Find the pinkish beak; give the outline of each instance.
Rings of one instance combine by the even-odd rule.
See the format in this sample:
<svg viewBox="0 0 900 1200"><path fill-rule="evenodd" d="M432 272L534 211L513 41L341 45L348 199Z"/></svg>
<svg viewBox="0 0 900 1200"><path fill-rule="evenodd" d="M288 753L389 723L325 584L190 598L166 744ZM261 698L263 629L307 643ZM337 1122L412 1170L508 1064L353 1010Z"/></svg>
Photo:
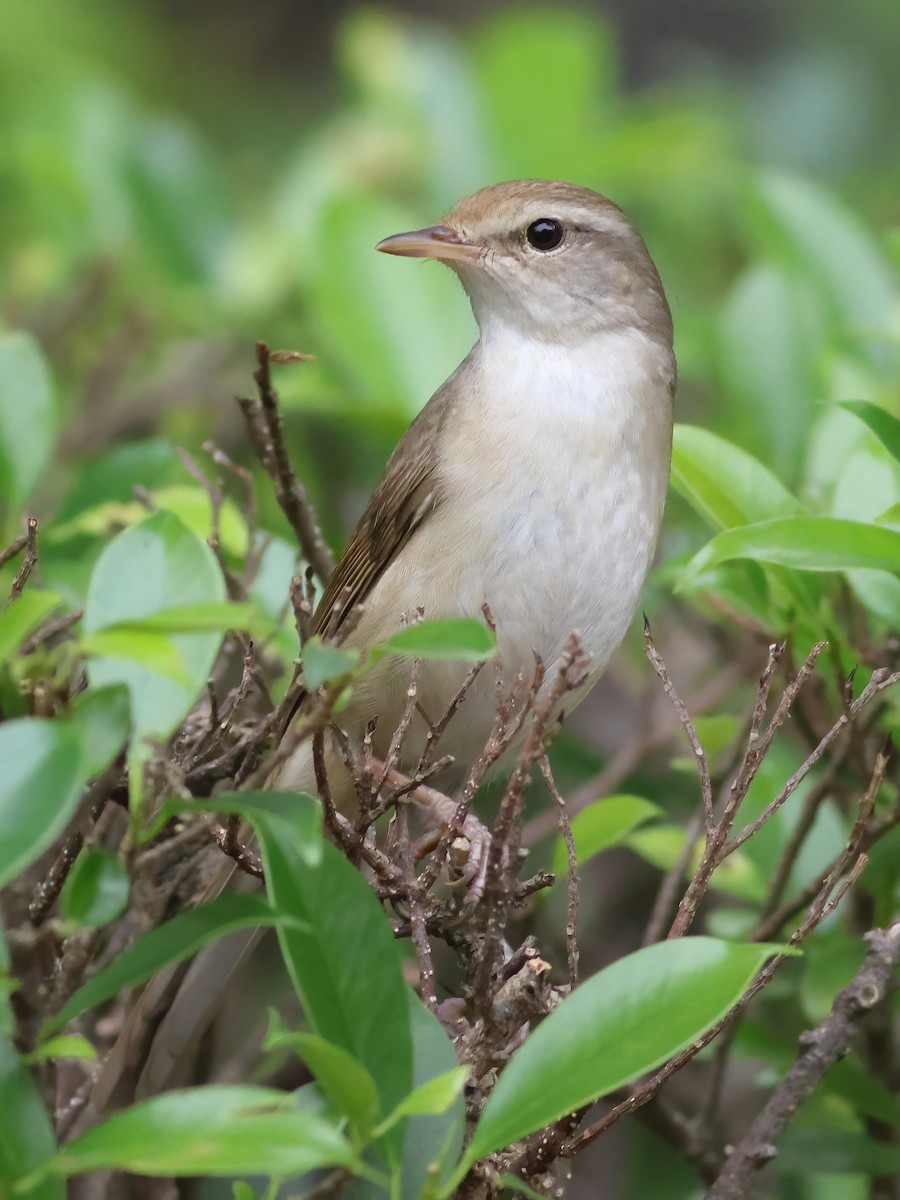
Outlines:
<svg viewBox="0 0 900 1200"><path fill-rule="evenodd" d="M385 238L376 245L376 250L386 253L400 256L430 258L440 260L474 259L480 256L479 248L462 240L457 232L445 225L437 225L419 230L402 233Z"/></svg>

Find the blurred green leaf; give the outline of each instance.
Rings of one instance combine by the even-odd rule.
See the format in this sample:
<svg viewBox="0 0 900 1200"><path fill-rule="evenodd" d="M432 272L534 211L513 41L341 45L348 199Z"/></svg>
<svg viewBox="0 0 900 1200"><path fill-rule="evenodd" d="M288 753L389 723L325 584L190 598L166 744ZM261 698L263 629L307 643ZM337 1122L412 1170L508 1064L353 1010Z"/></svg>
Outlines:
<svg viewBox="0 0 900 1200"><path fill-rule="evenodd" d="M804 270L825 292L834 311L857 335L890 329L897 297L896 282L886 258L863 223L832 194L813 182L784 174L769 172L761 175L757 183L758 193L766 214L789 252L791 260Z"/></svg>
<svg viewBox="0 0 900 1200"><path fill-rule="evenodd" d="M715 528L728 529L774 518L800 515L803 511L802 505L765 466L750 454L706 429L678 424L673 432L672 485Z"/></svg>
<svg viewBox="0 0 900 1200"><path fill-rule="evenodd" d="M177 915L141 937L76 991L57 1014L46 1021L42 1031L45 1036L60 1028L73 1018L110 999L123 990L145 980L166 966L191 956L209 942L238 929L275 924L279 915L259 896L224 893L213 901Z"/></svg>
<svg viewBox="0 0 900 1200"><path fill-rule="evenodd" d="M72 712L68 723L77 730L81 742L82 768L86 777L91 780L105 770L124 747L128 736L130 719L129 699L127 689L120 684L101 689L89 688L72 700Z"/></svg>
<svg viewBox="0 0 900 1200"><path fill-rule="evenodd" d="M359 662L359 652L353 649L346 650L323 642L319 637L313 636L305 643L301 652L304 686L308 691L313 692L324 683L339 679L353 672Z"/></svg>
<svg viewBox="0 0 900 1200"><path fill-rule="evenodd" d="M16 518L38 481L52 453L57 425L57 413L50 377L42 354L35 340L23 332L0 336L0 496L7 507L7 517Z"/></svg>
<svg viewBox="0 0 900 1200"><path fill-rule="evenodd" d="M737 281L718 313L718 367L727 390L729 404L725 416L731 428L740 433L742 443L793 480L800 474L817 390L816 367L824 330L816 293L806 280L771 263L752 263ZM742 470L737 485L744 497L753 503L752 479ZM746 514L743 522L727 521L729 525L800 510L796 501L794 509ZM763 504L783 491L780 485L774 492L766 480L759 502ZM727 478L727 464L710 459L707 465L713 466L720 481Z"/></svg>
<svg viewBox="0 0 900 1200"><path fill-rule="evenodd" d="M268 1088L248 1086L209 1086L169 1092L134 1105L117 1113L67 1144L54 1160L53 1170L65 1175L112 1168L153 1176L258 1174L284 1180L324 1166L353 1166L355 1159L348 1142L336 1128L301 1107L293 1095Z"/></svg>
<svg viewBox="0 0 900 1200"><path fill-rule="evenodd" d="M805 1177L817 1173L885 1175L895 1177L900 1165L900 1152L896 1147L870 1138L863 1134L848 1130L826 1129L818 1127L804 1129L797 1127L788 1129L779 1143L778 1172L798 1173Z"/></svg>
<svg viewBox="0 0 900 1200"><path fill-rule="evenodd" d="M619 960L575 989L513 1055L485 1104L462 1163L465 1168L490 1152L518 1140L652 1069L691 1043L729 1010L777 947L755 945L735 945L700 937L674 940L647 947Z"/></svg>
<svg viewBox="0 0 900 1200"><path fill-rule="evenodd" d="M86 1038L80 1035L60 1035L52 1037L38 1045L29 1057L29 1061L34 1062L50 1059L72 1059L86 1061L95 1060L97 1056L96 1049Z"/></svg>
<svg viewBox="0 0 900 1200"><path fill-rule="evenodd" d="M894 459L900 462L900 420L885 409L867 401L841 401L841 407L855 415L870 428Z"/></svg>
<svg viewBox="0 0 900 1200"><path fill-rule="evenodd" d="M7 660L15 653L21 644L31 633L35 631L61 601L59 593L28 588L16 600L9 603L0 612L0 662Z"/></svg>
<svg viewBox="0 0 900 1200"><path fill-rule="evenodd" d="M92 672L92 679L102 685L110 676L112 662L120 663L120 673L129 665L144 668L153 675L171 681L186 690L191 684L183 653L168 634L137 630L134 624L123 623L97 632L84 634L78 641L80 651L94 660L101 670L99 678ZM133 698L135 693L132 687L129 691ZM128 684L129 680L123 677L122 682Z"/></svg>
<svg viewBox="0 0 900 1200"><path fill-rule="evenodd" d="M900 532L874 524L826 517L797 517L771 520L727 530L717 536L692 559L686 568L684 577L687 581L709 567L737 558L745 558L807 571L835 571L856 568L875 568L900 572Z"/></svg>
<svg viewBox="0 0 900 1200"><path fill-rule="evenodd" d="M37 1171L53 1157L56 1148L52 1125L41 1098L39 1089L30 1072L6 1036L0 1034L0 1111L3 1115L0 1125L0 1191L5 1196L13 1196L16 1181ZM65 1188L62 1180L45 1178L20 1192L30 1200L64 1200Z"/></svg>
<svg viewBox="0 0 900 1200"><path fill-rule="evenodd" d="M414 658L479 662L496 654L496 640L490 629L481 621L470 618L450 618L435 620L424 620L411 625L384 641L373 646L369 653L376 660L389 654L400 654Z"/></svg>
<svg viewBox="0 0 900 1200"><path fill-rule="evenodd" d="M42 854L61 833L74 813L84 780L80 771L81 749L76 730L64 723L34 718L24 718L0 724L0 888Z"/></svg>
<svg viewBox="0 0 900 1200"><path fill-rule="evenodd" d="M60 901L62 912L68 919L87 926L101 926L115 919L127 905L130 888L130 878L123 864L113 855L98 849L86 849L78 856L61 892Z"/></svg>
<svg viewBox="0 0 900 1200"><path fill-rule="evenodd" d="M126 620L107 627L105 633L131 632L186 633L238 630L247 630L256 625L258 615L252 605L229 602L188 604L164 609L130 621Z"/></svg>
<svg viewBox="0 0 900 1200"><path fill-rule="evenodd" d="M113 539L105 548L93 570L85 608L84 627L88 635L139 637L138 634L111 635L109 627L187 605L222 604L225 600L224 580L211 551L171 513L159 510ZM93 661L90 674L93 684L124 683L129 687L136 735L165 738L178 726L207 679L221 640L219 632L171 634L171 643L184 660L185 682L175 681L136 663L123 661L110 655Z"/></svg>
<svg viewBox="0 0 900 1200"><path fill-rule="evenodd" d="M591 804L572 818L571 825L578 862L582 864L598 853L614 845L620 844L631 831L660 814L659 806L639 796L619 794L602 797ZM567 870L566 846L561 836L555 846L551 870L559 877L564 877Z"/></svg>

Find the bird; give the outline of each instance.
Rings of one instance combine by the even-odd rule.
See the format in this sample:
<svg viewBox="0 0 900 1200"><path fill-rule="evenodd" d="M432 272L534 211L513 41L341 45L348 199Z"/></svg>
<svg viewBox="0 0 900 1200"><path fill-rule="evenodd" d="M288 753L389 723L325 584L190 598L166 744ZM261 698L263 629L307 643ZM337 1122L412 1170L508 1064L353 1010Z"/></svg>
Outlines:
<svg viewBox="0 0 900 1200"><path fill-rule="evenodd" d="M482 617L485 604L496 628L498 668L505 686L533 673L536 656L545 667L549 687L569 636L576 630L589 664L582 687L564 699L569 712L595 684L627 631L655 552L668 484L676 374L671 313L657 269L640 234L618 206L592 189L560 181L521 180L490 185L459 201L439 225L385 237L375 249L394 256L437 260L453 270L468 295L480 335L471 351L415 418L395 450L313 614L313 632L339 633L350 612L362 608L343 644L361 650L387 638L414 618ZM358 740L375 718L375 754L384 755L407 702L409 663L395 656L383 660L357 683L340 723ZM445 791L458 786L489 734L496 712L496 679L487 672L476 681L442 737L440 752L453 760L433 782ZM428 661L420 666L416 709L399 765L412 769L424 747L429 722L440 716L466 676L467 664ZM317 791L311 744L306 741L276 772L269 786L309 793ZM328 784L339 809L353 806L354 784L336 745L326 744Z"/></svg>
<svg viewBox="0 0 900 1200"><path fill-rule="evenodd" d="M424 407L398 443L313 613L313 633L346 634L343 645L365 651L417 618L482 617L486 604L495 627L501 684L532 677L537 657L550 681L574 630L589 664L578 691L565 697L567 713L592 688L627 632L654 556L670 474L676 371L671 314L658 271L640 234L617 204L589 188L566 182L531 179L492 184L459 201L439 224L385 238L375 249L394 256L435 260L452 268L468 296L480 336L468 355ZM154 980L131 1014L94 1090L94 1105L111 1095L160 1009L168 1006L137 1083L139 1096L164 1089L216 1012L215 995L257 936L239 934L204 948L170 999L174 981ZM374 751L383 756L408 701L409 661L388 656L357 683L339 720L352 739L374 727ZM445 790L457 786L490 734L497 702L496 679L482 671L441 738L441 755L453 758L431 782ZM465 663L427 661L420 665L416 711L399 766L418 763L430 719L440 715L469 670ZM267 787L309 793L318 791L310 743L306 740L272 772ZM331 797L343 811L353 804L354 787L337 748L328 742L325 757Z"/></svg>

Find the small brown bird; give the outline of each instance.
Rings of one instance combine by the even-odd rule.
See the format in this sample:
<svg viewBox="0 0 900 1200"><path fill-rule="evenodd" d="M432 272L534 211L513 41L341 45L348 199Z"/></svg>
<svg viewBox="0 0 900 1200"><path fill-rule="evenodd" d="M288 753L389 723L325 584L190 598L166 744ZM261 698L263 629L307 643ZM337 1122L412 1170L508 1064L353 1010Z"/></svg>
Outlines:
<svg viewBox="0 0 900 1200"><path fill-rule="evenodd" d="M458 202L441 225L385 238L376 249L395 255L438 259L454 269L468 294L481 336L472 351L420 412L395 450L321 600L313 624L320 631L363 603L363 615L346 642L362 649L390 636L420 609L428 618L479 616L487 603L496 624L499 662L509 686L519 672L530 678L536 653L547 668L548 686L568 635L577 629L592 663L585 686L565 701L569 711L596 682L631 621L656 545L669 475L675 378L671 316L657 271L641 237L616 205L593 191L567 183L527 180L490 186ZM359 684L341 720L358 737L376 715L375 751L383 754L405 706L409 663L386 659ZM437 783L454 787L483 747L495 715L496 696L492 674L482 676L442 738L441 750L456 761ZM417 712L400 765L417 763L428 727L422 713L438 717L463 680L465 665L428 662L421 669ZM315 776L308 742L289 759L271 786L315 793ZM334 749L327 756L328 778L339 804L351 805L354 788Z"/></svg>
<svg viewBox="0 0 900 1200"><path fill-rule="evenodd" d="M460 201L440 225L384 239L377 248L385 253L442 260L455 271L468 294L481 336L472 351L416 418L398 445L321 599L314 622L319 631L362 603L365 610L346 642L361 649L393 634L421 608L427 617L480 616L486 602L496 625L499 662L506 682L533 674L535 653L544 662L550 680L570 632L578 630L591 663L585 687L565 699L568 710L594 685L627 630L655 551L669 475L676 372L671 317L657 270L640 236L616 204L591 190L566 183L528 180L496 184ZM243 934L208 947L197 957L158 1031L137 1087L138 1094L155 1093L171 1083L217 1008L217 998L252 939ZM383 755L405 705L410 664L386 658L356 688L340 722L358 736L377 715L376 750ZM456 760L438 784L449 789L481 751L494 719L496 698L492 673L484 673L445 732L440 751ZM135 1050L170 996L162 979L151 983L107 1063L94 1095L101 1104L135 1062ZM439 716L466 672L459 663L427 662L422 667L418 697L425 714ZM311 750L305 743L285 762L270 787L316 792ZM352 785L337 753L327 754L329 781L340 805L352 804ZM405 744L408 761L417 762L427 725L418 717Z"/></svg>

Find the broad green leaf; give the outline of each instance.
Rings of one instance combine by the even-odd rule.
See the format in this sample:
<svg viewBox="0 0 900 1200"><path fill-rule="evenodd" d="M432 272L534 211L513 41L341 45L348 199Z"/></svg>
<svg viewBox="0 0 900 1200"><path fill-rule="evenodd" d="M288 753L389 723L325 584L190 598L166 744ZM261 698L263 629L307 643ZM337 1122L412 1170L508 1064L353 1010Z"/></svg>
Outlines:
<svg viewBox="0 0 900 1200"><path fill-rule="evenodd" d="M734 559L749 559L809 571L839 571L857 568L872 568L900 572L900 532L877 524L826 517L798 517L771 520L727 530L719 534L688 562L684 578L688 581L707 568Z"/></svg>
<svg viewBox="0 0 900 1200"><path fill-rule="evenodd" d="M188 485L174 485L157 490L152 494L153 500L161 510L172 513L205 544L212 531L212 512L209 494L200 487ZM234 501L227 496L222 505L219 517L219 544L226 553L240 560L247 552L247 532L244 518Z"/></svg>
<svg viewBox="0 0 900 1200"><path fill-rule="evenodd" d="M259 896L225 893L209 903L180 914L144 935L74 993L58 1014L48 1020L42 1031L45 1036L62 1027L71 1019L117 995L121 991L145 980L162 968L191 956L209 942L241 928L274 925L280 916Z"/></svg>
<svg viewBox="0 0 900 1200"><path fill-rule="evenodd" d="M575 989L513 1055L486 1103L457 1177L476 1160L519 1139L632 1080L678 1053L724 1016L776 948L763 945L735 945L702 937L678 939L647 947L616 962Z"/></svg>
<svg viewBox="0 0 900 1200"><path fill-rule="evenodd" d="M399 950L388 919L369 885L335 847L323 842L321 863L310 870L285 818L259 811L249 815L259 839L270 903L282 915L294 921L279 921L277 928L285 964L313 1031L363 1063L378 1087L382 1111L391 1112L411 1088L412 1052L406 994ZM293 799L315 804L308 796Z"/></svg>
<svg viewBox="0 0 900 1200"><path fill-rule="evenodd" d="M803 507L769 469L750 454L706 429L680 424L675 427L673 442L672 485L698 512L716 528L727 529L777 517L801 515Z"/></svg>
<svg viewBox="0 0 900 1200"><path fill-rule="evenodd" d="M815 183L784 174L769 172L758 178L758 192L770 220L787 246L791 259L808 273L828 298L834 312L857 333L868 331L890 331L897 297L896 283L887 259L868 230L834 195Z"/></svg>
<svg viewBox="0 0 900 1200"><path fill-rule="evenodd" d="M380 1127L379 1132L387 1130L403 1117L417 1115L440 1115L446 1112L462 1093L468 1074L468 1069L464 1067L456 1067L427 1081L416 1088L403 1100L385 1120Z"/></svg>
<svg viewBox="0 0 900 1200"><path fill-rule="evenodd" d="M51 382L44 358L35 340L24 332L0 336L0 495L11 516L16 516L36 485L49 459L55 440L57 415Z"/></svg>
<svg viewBox="0 0 900 1200"><path fill-rule="evenodd" d="M406 1124L403 1146L401 1177L401 1200L421 1200L427 1180L446 1181L458 1160L462 1144L465 1121L465 1106L463 1097L459 1094L446 1113L435 1115L416 1115L409 1118ZM414 1050L413 1084L417 1088L455 1069L458 1064L453 1046L444 1028L421 1000L409 988L408 999Z"/></svg>
<svg viewBox="0 0 900 1200"><path fill-rule="evenodd" d="M805 1179L816 1174L827 1173L848 1176L859 1174L878 1175L896 1178L900 1163L900 1152L897 1147L851 1130L822 1127L805 1128L795 1125L788 1129L779 1141L778 1172L797 1173Z"/></svg>
<svg viewBox="0 0 900 1200"><path fill-rule="evenodd" d="M287 1030L278 1023L271 1024L263 1047L268 1050L288 1048L305 1062L315 1077L324 1094L338 1112L347 1117L358 1132L365 1137L372 1129L379 1114L379 1099L376 1085L370 1074L360 1061L344 1049L314 1034Z"/></svg>
<svg viewBox="0 0 900 1200"><path fill-rule="evenodd" d="M66 1145L53 1161L53 1171L67 1175L112 1168L153 1176L257 1174L284 1180L324 1166L353 1166L354 1156L351 1147L336 1128L302 1108L293 1095L258 1086L209 1086L169 1092L134 1105L116 1114Z"/></svg>
<svg viewBox="0 0 900 1200"><path fill-rule="evenodd" d="M96 1049L91 1042L81 1035L59 1035L42 1042L29 1056L29 1061L34 1062L50 1059L72 1059L85 1061L94 1060L97 1056Z"/></svg>
<svg viewBox="0 0 900 1200"><path fill-rule="evenodd" d="M124 866L115 856L98 849L87 849L79 855L65 883L60 898L61 911L68 919L87 926L101 926L115 919L124 909L128 901L130 889L130 878Z"/></svg>
<svg viewBox="0 0 900 1200"><path fill-rule="evenodd" d="M123 621L133 621L187 605L224 603L225 583L211 550L173 514L159 510L113 539L105 548L93 569L85 608L84 627L87 634L96 635ZM109 656L92 662L89 675L95 684L126 683L130 690L136 735L166 738L181 722L208 677L221 640L220 632L172 634L170 639L184 660L185 682L173 680L136 663Z"/></svg>
<svg viewBox="0 0 900 1200"><path fill-rule="evenodd" d="M72 704L72 713L67 723L77 731L81 745L82 771L88 780L98 776L124 748L128 737L130 718L128 690L120 684L106 688L90 688L75 698Z"/></svg>
<svg viewBox="0 0 900 1200"><path fill-rule="evenodd" d="M408 627L373 647L370 652L373 658L380 658L388 654L399 654L414 658L479 662L496 654L496 640L490 629L481 621L470 618L450 618L437 620L424 620Z"/></svg>
<svg viewBox="0 0 900 1200"><path fill-rule="evenodd" d="M14 1195L13 1187L16 1181L37 1171L52 1158L56 1150L53 1128L36 1083L29 1070L6 1036L0 1035L0 1111L3 1115L0 1125L0 1193L5 1197ZM29 1200L64 1200L65 1190L62 1180L44 1179L21 1193Z"/></svg>
<svg viewBox="0 0 900 1200"><path fill-rule="evenodd" d="M82 653L91 658L102 660L98 665L101 671L99 678L95 670L91 667L91 677L102 686L110 663L114 661L122 664L122 670L127 663L145 669L150 673L171 681L183 688L189 686L190 680L183 653L170 635L146 630L139 630L134 626L117 625L92 634L85 634L79 639L78 646Z"/></svg>
<svg viewBox="0 0 900 1200"><path fill-rule="evenodd" d="M810 281L776 264L756 261L741 274L719 309L716 322L718 369L727 391L722 413L727 428L739 433L743 444L792 480L797 478L805 454L813 407L817 394L816 369L824 331L822 305Z"/></svg>
<svg viewBox="0 0 900 1200"><path fill-rule="evenodd" d="M0 662L8 660L16 652L23 641L38 628L61 601L61 597L57 592L43 591L29 587L14 601L9 603L0 612Z"/></svg>
<svg viewBox="0 0 900 1200"><path fill-rule="evenodd" d="M576 815L571 822L571 826L578 862L583 863L606 848L620 843L634 829L659 815L660 810L657 805L641 797L624 794L601 797ZM566 845L560 836L556 845L551 869L559 876L564 876L567 870Z"/></svg>
<svg viewBox="0 0 900 1200"><path fill-rule="evenodd" d="M360 658L357 650L347 650L325 643L318 637L312 637L304 645L302 651L303 677L304 685L308 691L314 691L324 683L344 677L354 670Z"/></svg>
<svg viewBox="0 0 900 1200"><path fill-rule="evenodd" d="M662 871L668 871L676 865L684 847L685 831L681 826L665 823L635 830L627 835L627 846L642 858ZM721 864L712 877L711 885L712 889L754 901L761 900L765 894L767 881L766 876L746 851L740 850L733 853ZM686 876L696 869L702 856L702 843L698 843L686 867Z"/></svg>
<svg viewBox="0 0 900 1200"><path fill-rule="evenodd" d="M81 749L76 730L63 722L31 718L21 718L0 725L0 888L24 869L49 847L64 829L76 809L84 780L80 772Z"/></svg>
<svg viewBox="0 0 900 1200"><path fill-rule="evenodd" d="M862 400L841 402L841 407L855 415L869 427L896 461L900 462L900 420L881 406Z"/></svg>
<svg viewBox="0 0 900 1200"><path fill-rule="evenodd" d="M161 610L130 621L122 621L108 627L107 631L174 633L221 632L248 629L256 623L258 615L252 605L226 602L188 604Z"/></svg>

